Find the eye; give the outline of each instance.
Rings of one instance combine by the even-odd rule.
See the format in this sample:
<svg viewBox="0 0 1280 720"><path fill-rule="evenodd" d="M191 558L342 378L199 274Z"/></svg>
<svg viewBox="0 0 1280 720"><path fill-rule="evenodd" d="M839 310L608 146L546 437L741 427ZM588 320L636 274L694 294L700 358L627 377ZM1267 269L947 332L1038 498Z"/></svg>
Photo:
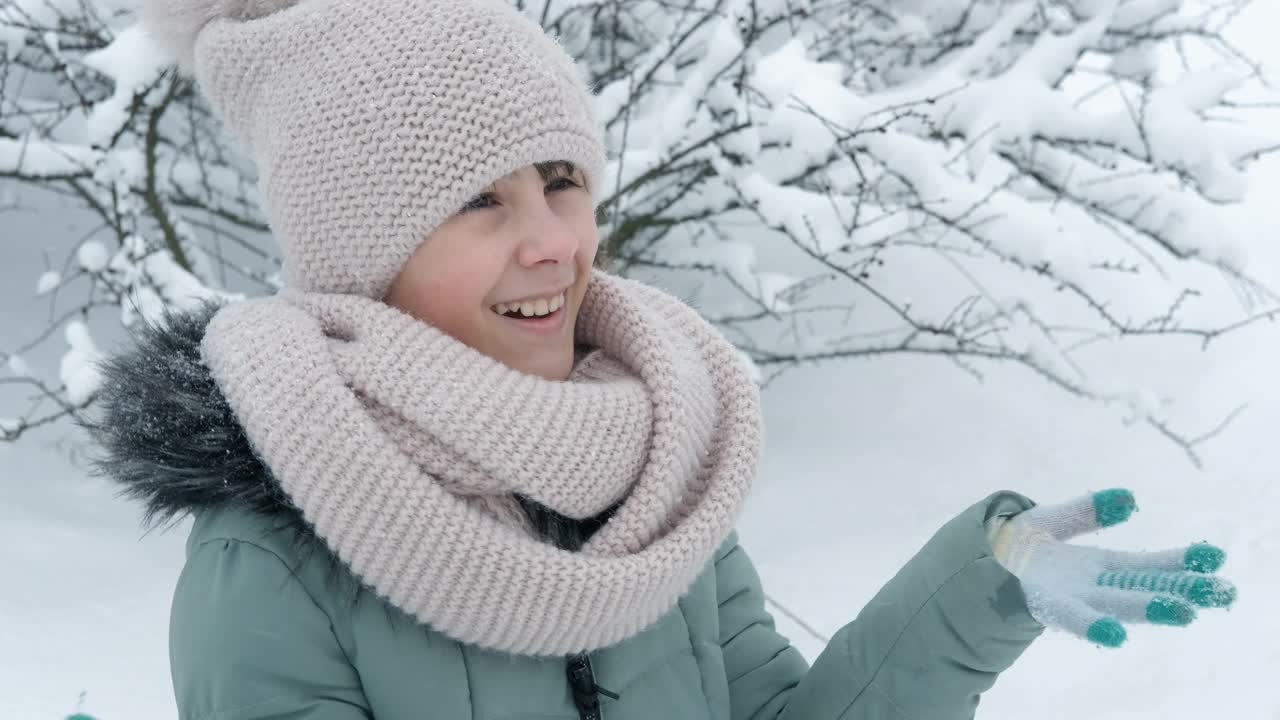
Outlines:
<svg viewBox="0 0 1280 720"><path fill-rule="evenodd" d="M466 203L460 212L467 212L485 209L496 204L496 200L493 193L482 193Z"/></svg>
<svg viewBox="0 0 1280 720"><path fill-rule="evenodd" d="M555 179L547 185L547 190L556 191L567 190L571 188L578 188L582 186L572 178L568 176L563 176Z"/></svg>

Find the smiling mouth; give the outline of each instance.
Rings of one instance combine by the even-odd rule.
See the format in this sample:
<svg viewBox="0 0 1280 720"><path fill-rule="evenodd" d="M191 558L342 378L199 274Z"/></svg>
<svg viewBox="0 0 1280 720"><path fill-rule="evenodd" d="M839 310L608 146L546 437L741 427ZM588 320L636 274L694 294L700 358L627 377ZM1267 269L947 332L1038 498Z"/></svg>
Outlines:
<svg viewBox="0 0 1280 720"><path fill-rule="evenodd" d="M548 337L558 337L567 325L568 291L564 291L555 297L531 302L523 302L514 307L508 304L499 304L489 309L501 318L504 325L509 325L515 330L527 332L535 336Z"/></svg>
<svg viewBox="0 0 1280 720"><path fill-rule="evenodd" d="M500 303L489 308L497 314L511 319L537 319L543 317L549 317L560 310L567 302L567 289L554 296L550 297L512 303Z"/></svg>

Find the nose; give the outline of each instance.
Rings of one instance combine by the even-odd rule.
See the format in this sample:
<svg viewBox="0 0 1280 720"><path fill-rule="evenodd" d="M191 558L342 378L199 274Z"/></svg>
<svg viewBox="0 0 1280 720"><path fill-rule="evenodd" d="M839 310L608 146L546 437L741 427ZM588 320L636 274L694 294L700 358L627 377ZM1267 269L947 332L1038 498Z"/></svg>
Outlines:
<svg viewBox="0 0 1280 720"><path fill-rule="evenodd" d="M570 223L556 214L552 208L543 203L541 207L530 212L523 229L523 238L518 251L518 261L523 266L530 267L546 261L552 261L558 264L571 264L579 245L579 239Z"/></svg>

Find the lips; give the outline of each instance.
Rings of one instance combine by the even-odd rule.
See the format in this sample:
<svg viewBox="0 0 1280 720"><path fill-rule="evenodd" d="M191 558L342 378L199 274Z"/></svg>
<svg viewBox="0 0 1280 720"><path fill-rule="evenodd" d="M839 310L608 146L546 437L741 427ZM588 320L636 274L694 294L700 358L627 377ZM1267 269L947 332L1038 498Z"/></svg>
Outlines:
<svg viewBox="0 0 1280 720"><path fill-rule="evenodd" d="M500 303L491 307L491 310L497 314L514 318L540 316L546 315L564 305L568 301L565 291L550 297L510 303Z"/></svg>
<svg viewBox="0 0 1280 720"><path fill-rule="evenodd" d="M499 314L500 322L511 325L514 329L531 333L540 336L556 336L561 332L566 324L567 316L567 303L546 315L538 316L522 316L517 318Z"/></svg>

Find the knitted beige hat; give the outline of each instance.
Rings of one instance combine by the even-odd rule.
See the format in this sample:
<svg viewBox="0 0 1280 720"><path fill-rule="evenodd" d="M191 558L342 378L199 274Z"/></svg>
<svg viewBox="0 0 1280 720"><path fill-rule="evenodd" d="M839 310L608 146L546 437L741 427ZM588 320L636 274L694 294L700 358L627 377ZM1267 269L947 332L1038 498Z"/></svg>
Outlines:
<svg viewBox="0 0 1280 720"><path fill-rule="evenodd" d="M567 160L582 168L591 191L597 192L605 163L602 130L592 111L591 95L571 59L556 42L504 0L144 0L142 21L152 36L176 55L232 131L251 146L258 170L264 208L284 258L286 284L301 291L349 293L380 299L412 252L429 233L487 185L513 171L536 162Z"/></svg>

